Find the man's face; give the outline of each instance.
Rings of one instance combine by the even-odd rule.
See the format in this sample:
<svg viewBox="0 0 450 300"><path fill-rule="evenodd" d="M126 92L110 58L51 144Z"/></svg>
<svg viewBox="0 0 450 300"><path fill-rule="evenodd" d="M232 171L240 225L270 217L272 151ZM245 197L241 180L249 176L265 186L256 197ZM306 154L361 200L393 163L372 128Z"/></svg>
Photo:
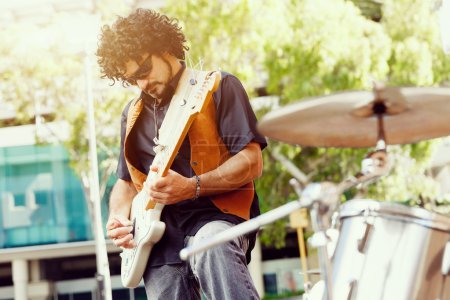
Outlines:
<svg viewBox="0 0 450 300"><path fill-rule="evenodd" d="M133 60L128 61L126 64L126 69L125 76L130 84L136 85L145 93L157 99L161 99L166 91L167 86L173 75L171 68L167 60L164 60L160 55L148 55L147 53L139 63Z"/></svg>

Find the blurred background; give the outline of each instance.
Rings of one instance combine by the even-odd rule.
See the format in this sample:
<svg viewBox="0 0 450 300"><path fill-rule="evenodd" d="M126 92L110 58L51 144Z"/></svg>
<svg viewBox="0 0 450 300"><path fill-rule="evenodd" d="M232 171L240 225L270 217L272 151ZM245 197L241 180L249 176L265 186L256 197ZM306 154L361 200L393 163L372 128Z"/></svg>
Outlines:
<svg viewBox="0 0 450 300"><path fill-rule="evenodd" d="M26 289L28 299L96 299L95 212L89 153L88 98L93 96L99 184L103 223L107 217L108 194L114 183L119 146L120 115L123 108L139 91L100 78L95 53L101 24L111 24L118 14L124 16L139 7L156 9L180 20L189 44L188 66L206 69L219 69L236 74L243 82L258 117L281 106L307 98L349 90L371 90L374 80L390 86L450 86L450 33L449 18L442 17L442 9L449 1L429 0L302 0L193 0L187 1L155 0L0 0L0 299L14 299L15 288ZM341 199L369 198L418 206L443 214L450 215L450 138L443 138L402 146L391 146L389 150L394 159L394 167L390 175L367 187L348 191ZM336 182L358 171L367 149L332 149L300 147L269 140L269 146L264 152L264 174L256 183L262 210L266 212L298 197L288 182L293 177L279 161L280 156L287 158L303 173L306 183L326 180ZM303 288L296 229L291 228L288 220L284 219L261 229L251 268L258 291L267 299L283 298L302 294ZM146 299L143 287L132 290L122 288L120 281L120 260L116 248L107 242L113 299ZM315 249L307 249L309 266L317 266ZM312 233L307 225L303 230L306 240Z"/></svg>

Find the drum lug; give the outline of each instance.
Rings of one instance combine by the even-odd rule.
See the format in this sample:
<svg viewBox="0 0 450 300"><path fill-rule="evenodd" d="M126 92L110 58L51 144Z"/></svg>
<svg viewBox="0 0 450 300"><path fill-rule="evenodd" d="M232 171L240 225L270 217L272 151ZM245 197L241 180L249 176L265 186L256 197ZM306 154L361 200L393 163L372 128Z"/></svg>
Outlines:
<svg viewBox="0 0 450 300"><path fill-rule="evenodd" d="M349 282L349 290L347 298L347 300L351 300L353 299L352 297L357 285L357 280L354 279Z"/></svg>
<svg viewBox="0 0 450 300"><path fill-rule="evenodd" d="M364 224L366 225L365 230L363 236L359 239L358 240L358 250L360 253L364 253L365 251L365 249L369 235L373 227L373 224L368 223Z"/></svg>
<svg viewBox="0 0 450 300"><path fill-rule="evenodd" d="M443 256L441 271L444 276L450 275L450 241L448 241L445 246Z"/></svg>
<svg viewBox="0 0 450 300"><path fill-rule="evenodd" d="M365 229L362 237L357 240L357 248L360 253L364 253L368 239L374 225L373 224L373 220L371 220L370 216L370 212L369 210L365 210L364 213L364 217Z"/></svg>

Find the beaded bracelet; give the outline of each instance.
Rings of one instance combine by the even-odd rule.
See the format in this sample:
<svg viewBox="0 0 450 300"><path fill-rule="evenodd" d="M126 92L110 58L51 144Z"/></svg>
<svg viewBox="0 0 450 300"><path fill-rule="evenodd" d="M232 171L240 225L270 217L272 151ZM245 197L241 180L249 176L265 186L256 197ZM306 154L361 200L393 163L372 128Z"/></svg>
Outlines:
<svg viewBox="0 0 450 300"><path fill-rule="evenodd" d="M200 177L196 175L195 177L196 181L196 187L195 196L194 200L197 200L200 196Z"/></svg>

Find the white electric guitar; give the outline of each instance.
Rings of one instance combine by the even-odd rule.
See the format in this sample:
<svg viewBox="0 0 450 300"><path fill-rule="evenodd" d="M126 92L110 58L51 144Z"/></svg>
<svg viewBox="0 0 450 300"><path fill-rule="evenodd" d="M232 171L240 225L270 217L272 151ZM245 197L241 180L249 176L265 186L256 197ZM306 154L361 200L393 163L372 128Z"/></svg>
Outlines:
<svg viewBox="0 0 450 300"><path fill-rule="evenodd" d="M221 77L220 72L197 71L186 68L181 77L178 86L172 99L158 134L160 138L155 149L156 156L151 166L158 166L158 173L150 170L145 183L150 183L156 178L166 175L189 129L197 114L204 111L211 100L213 92L218 88ZM122 284L126 287L133 288L137 286L142 278L153 246L161 239L165 230L165 224L159 220L164 205L150 201L147 193L143 189L134 198L132 202L130 220L134 223L133 235L137 246L132 249L123 249L122 254L121 274Z"/></svg>

